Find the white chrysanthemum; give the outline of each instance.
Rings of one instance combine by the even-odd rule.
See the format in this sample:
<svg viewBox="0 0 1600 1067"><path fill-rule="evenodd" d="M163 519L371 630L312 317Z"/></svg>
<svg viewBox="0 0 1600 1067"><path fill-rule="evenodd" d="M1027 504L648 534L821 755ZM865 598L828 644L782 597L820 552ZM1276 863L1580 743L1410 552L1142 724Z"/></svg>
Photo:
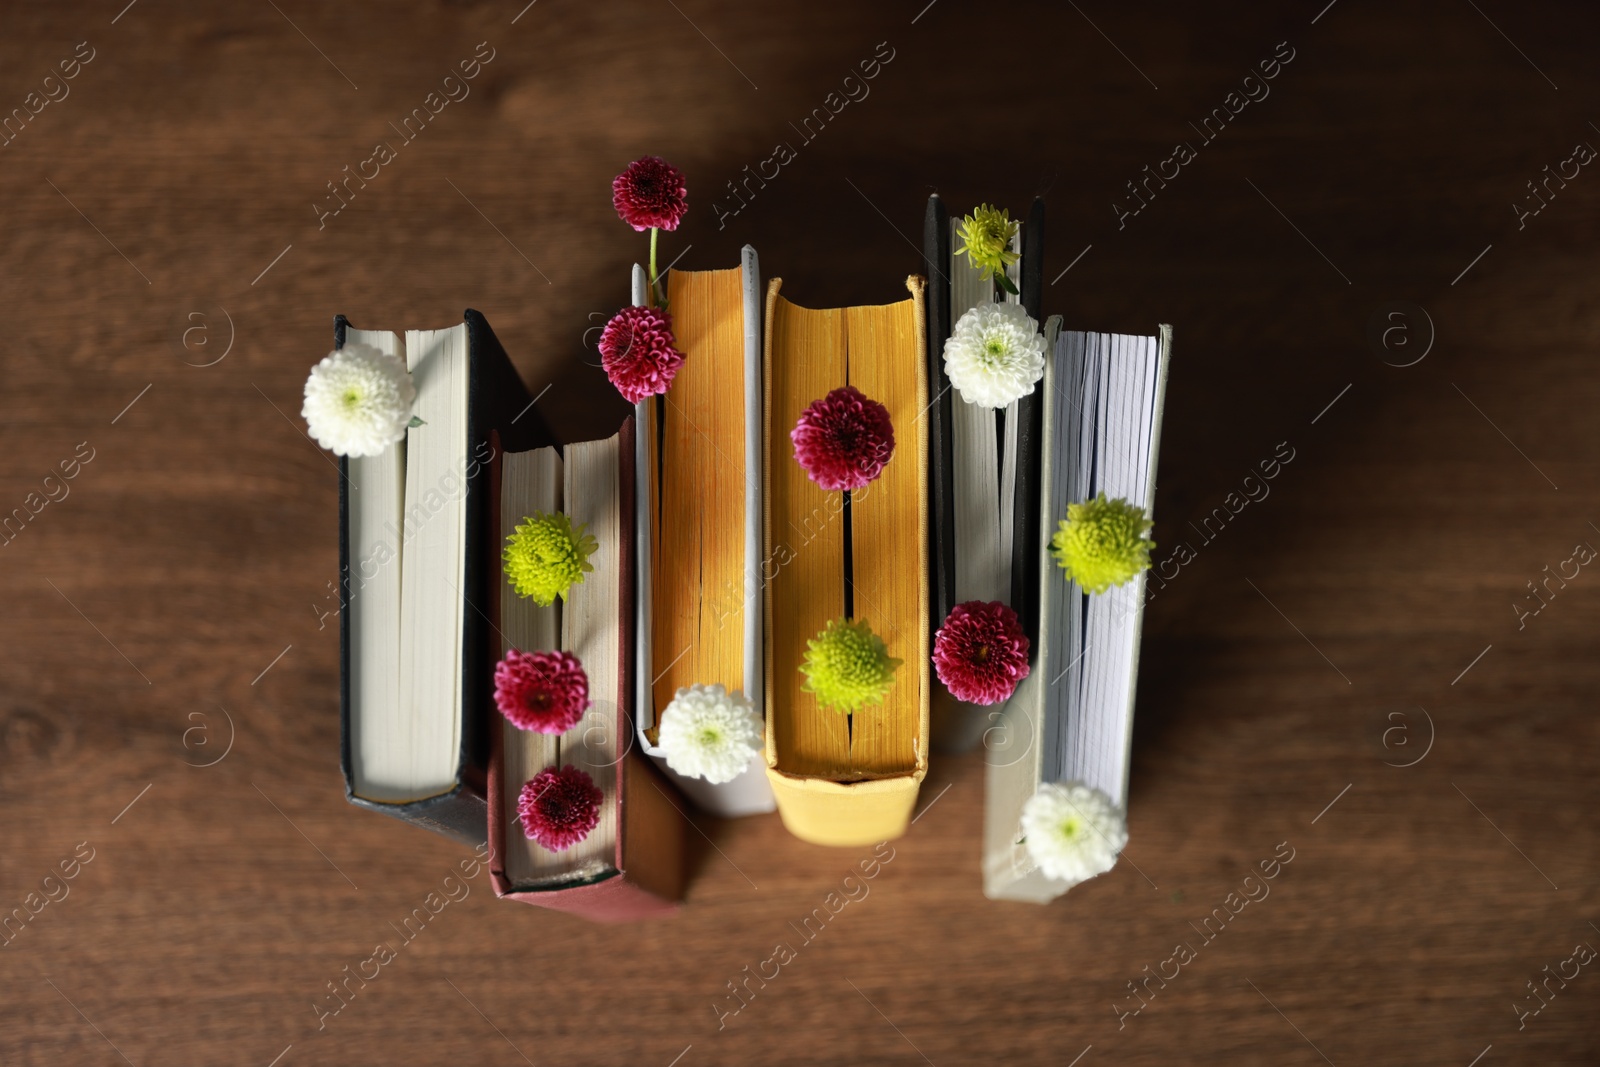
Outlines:
<svg viewBox="0 0 1600 1067"><path fill-rule="evenodd" d="M763 735L763 723L748 700L738 693L731 695L720 684L707 686L695 685L680 688L660 717L659 742L671 769L688 777L700 777L715 785L731 781L744 771L759 750Z"/></svg>
<svg viewBox="0 0 1600 1067"><path fill-rule="evenodd" d="M970 310L960 318L945 346L943 355L946 374L967 403L999 409L1031 393L1043 374L1046 343L1035 322L1019 304L1000 303L981 305Z"/></svg>
<svg viewBox="0 0 1600 1067"><path fill-rule="evenodd" d="M401 360L367 344L348 344L323 358L312 370L305 384L302 413L313 439L337 455L354 457L378 455L405 436L416 394L410 374Z"/></svg>
<svg viewBox="0 0 1600 1067"><path fill-rule="evenodd" d="M1021 825L1027 850L1046 877L1076 884L1110 870L1128 839L1124 815L1105 794L1078 783L1066 784L1046 783L1023 806Z"/></svg>

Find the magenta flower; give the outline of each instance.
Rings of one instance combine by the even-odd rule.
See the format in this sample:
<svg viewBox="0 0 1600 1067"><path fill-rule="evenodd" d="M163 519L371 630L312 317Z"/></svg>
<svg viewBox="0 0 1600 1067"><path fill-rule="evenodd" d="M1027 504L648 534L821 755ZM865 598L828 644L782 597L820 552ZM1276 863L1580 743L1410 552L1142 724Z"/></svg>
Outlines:
<svg viewBox="0 0 1600 1067"><path fill-rule="evenodd" d="M983 705L991 705L1008 700L1018 684L1031 673L1028 661L1029 641L1015 612L1001 601L985 602L974 600L955 605L936 634L932 659L937 677L957 700Z"/></svg>
<svg viewBox="0 0 1600 1067"><path fill-rule="evenodd" d="M809 405L790 434L797 460L812 481L827 490L860 489L876 479L893 454L895 441L889 413L883 405L848 385L836 389Z"/></svg>
<svg viewBox="0 0 1600 1067"><path fill-rule="evenodd" d="M579 660L567 652L543 651L524 653L512 648L494 669L494 697L497 708L511 723L520 729L546 734L562 734L576 725L590 704L588 680Z"/></svg>
<svg viewBox="0 0 1600 1067"><path fill-rule="evenodd" d="M519 796L518 809L525 836L552 852L562 851L584 840L599 822L599 810L604 796L587 772L569 765L558 769L547 768L525 783Z"/></svg>
<svg viewBox="0 0 1600 1067"><path fill-rule="evenodd" d="M613 202L618 215L636 231L654 228L675 231L687 210L687 192L683 173L660 157L646 156L630 164L613 182Z"/></svg>
<svg viewBox="0 0 1600 1067"><path fill-rule="evenodd" d="M604 326L599 343L603 368L613 384L629 403L636 403L648 396L664 393L672 383L686 356L677 349L669 313L647 306L629 306L620 311Z"/></svg>

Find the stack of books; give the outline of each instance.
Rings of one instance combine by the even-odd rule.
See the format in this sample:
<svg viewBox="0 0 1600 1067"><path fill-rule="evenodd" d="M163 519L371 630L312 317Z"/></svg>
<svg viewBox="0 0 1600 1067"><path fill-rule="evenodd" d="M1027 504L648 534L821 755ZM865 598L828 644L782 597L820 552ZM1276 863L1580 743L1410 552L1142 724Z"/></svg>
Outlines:
<svg viewBox="0 0 1600 1067"><path fill-rule="evenodd" d="M908 832L935 738L955 749L989 737L983 882L990 897L1045 901L1073 882L1046 876L1018 838L1023 807L1043 783L1082 782L1125 809L1144 576L1093 596L1051 565L1046 547L1068 505L1104 493L1150 510L1171 329L1143 337L1063 331L1057 318L1044 322L1045 374L1032 391L1000 409L967 403L952 386L941 354L955 324L970 309L1006 299L1040 320L1044 205L1037 201L1012 246L1004 295L951 247L958 230L936 196L926 211L924 273L906 278L906 298L884 305L818 309L792 302L778 277L763 281L753 248L727 269L666 272L660 283L683 364L668 390L640 401L623 425L596 441L558 441L483 316L470 309L453 329L399 333L359 330L337 317L334 345L367 344L405 361L416 387L415 419L404 440L379 455L340 460L342 764L349 801L476 846L486 845L499 895L607 921L670 913L684 898L687 811L737 818L776 811L791 834L816 844L857 847ZM954 606L973 600L1009 604L1029 641L1028 675L1008 701L987 707L956 701L930 669L935 636ZM867 486L828 490L797 463L791 434L811 403L847 386L882 405L893 428L893 450ZM661 738L662 715L691 686L719 686L757 709L765 734L747 764L716 784L673 768ZM588 709L560 735L520 729L495 709L495 665L512 652L570 652L588 675ZM543 606L514 592L502 571L502 548L526 517L561 512L594 539L587 572L563 597ZM896 667L871 702L826 707L805 673L817 638L833 623L866 623ZM523 785L548 768L580 768L597 793L598 822L578 843L553 851L521 831ZM645 272L633 268L632 304L647 304Z"/></svg>

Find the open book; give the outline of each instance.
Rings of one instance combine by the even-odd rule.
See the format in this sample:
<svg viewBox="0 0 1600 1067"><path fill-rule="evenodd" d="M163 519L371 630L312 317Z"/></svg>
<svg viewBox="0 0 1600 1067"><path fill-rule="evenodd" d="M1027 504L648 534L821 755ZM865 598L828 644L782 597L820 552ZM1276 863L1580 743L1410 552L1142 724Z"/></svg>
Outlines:
<svg viewBox="0 0 1600 1067"><path fill-rule="evenodd" d="M704 811L726 817L773 811L775 804L760 754L732 781L716 784L672 771L658 742L659 718L681 686L722 684L728 693L741 692L759 709L763 701L760 532L761 316L758 261L754 248L743 247L740 267L710 271L667 271L666 291L675 337L686 358L669 391L636 404L638 617L638 733L645 752ZM644 304L646 280L641 266L633 266L633 304Z"/></svg>
<svg viewBox="0 0 1600 1067"><path fill-rule="evenodd" d="M485 770L487 748L481 712L488 690L481 664L488 648L482 619L468 604L481 601L482 563L473 546L484 521L491 428L520 447L532 447L550 437L520 377L481 314L468 309L461 324L444 330L395 332L356 330L341 315L335 319L335 345L367 344L407 361L418 393L414 410L422 422L380 455L340 459L341 625L341 762L348 800L470 844L482 844L486 835Z"/></svg>
<svg viewBox="0 0 1600 1067"><path fill-rule="evenodd" d="M1052 559L1046 559L1038 579L1039 613L1030 671L1003 710L1003 722L989 736L999 741L987 750L983 869L985 894L991 898L1045 902L1065 892L1071 884L1043 876L1021 842L1020 817L1024 805L1042 782L1082 782L1126 809L1145 574L1093 596L1067 580ZM1059 319L1052 318L1045 329L1051 345L1043 382L1044 410L1039 544L1046 545L1069 505L1103 493L1149 510L1152 505L1172 328L1162 325L1154 337L1059 331Z"/></svg>

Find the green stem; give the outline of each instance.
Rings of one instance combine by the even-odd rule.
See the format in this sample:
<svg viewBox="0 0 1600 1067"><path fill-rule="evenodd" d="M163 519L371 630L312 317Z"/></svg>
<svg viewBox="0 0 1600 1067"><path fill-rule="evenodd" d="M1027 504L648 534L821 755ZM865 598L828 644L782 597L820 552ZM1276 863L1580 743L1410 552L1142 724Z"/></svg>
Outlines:
<svg viewBox="0 0 1600 1067"><path fill-rule="evenodd" d="M654 307L658 299L657 258L657 242L659 229L651 226L650 233L649 278L650 287L649 292L648 303Z"/></svg>

